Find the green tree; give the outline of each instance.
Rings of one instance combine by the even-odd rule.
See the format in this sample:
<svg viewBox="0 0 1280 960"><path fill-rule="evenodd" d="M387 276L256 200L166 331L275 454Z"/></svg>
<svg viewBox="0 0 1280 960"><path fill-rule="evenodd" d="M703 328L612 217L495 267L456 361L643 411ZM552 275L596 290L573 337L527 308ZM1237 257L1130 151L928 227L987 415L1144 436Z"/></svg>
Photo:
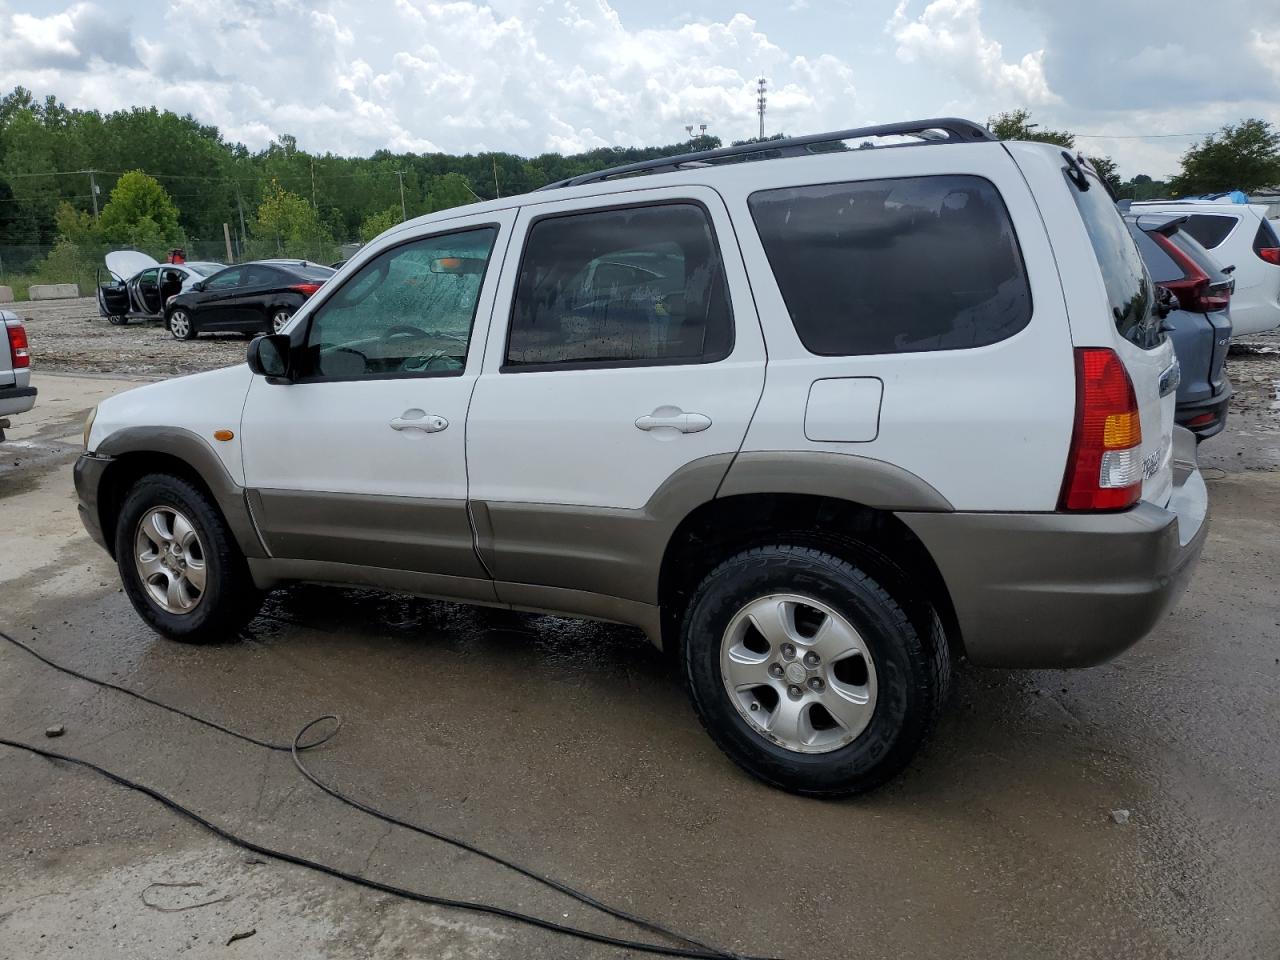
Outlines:
<svg viewBox="0 0 1280 960"><path fill-rule="evenodd" d="M278 182L273 180L258 208L256 218L251 228L256 242L257 252L262 255L296 257L327 261L333 259L335 244L332 236L310 203L300 196L286 191Z"/></svg>
<svg viewBox="0 0 1280 960"><path fill-rule="evenodd" d="M1042 129L1039 124L1031 122L1031 113L1025 109L1017 109L1012 111L1004 112L988 119L988 127L999 140L1015 140L1051 143L1070 149L1075 146L1075 135L1067 131Z"/></svg>
<svg viewBox="0 0 1280 960"><path fill-rule="evenodd" d="M1169 186L1174 195L1190 195L1238 189L1245 192L1280 185L1280 134L1266 120L1246 119L1234 125L1228 124L1219 131L1192 145L1183 156L1181 172L1170 180Z"/></svg>
<svg viewBox="0 0 1280 960"><path fill-rule="evenodd" d="M169 195L156 179L138 170L133 170L122 175L111 192L109 200L101 212L97 232L104 241L159 252L184 243L183 234L178 221L178 210Z"/></svg>
<svg viewBox="0 0 1280 960"><path fill-rule="evenodd" d="M1103 181L1110 189L1113 194L1119 194L1123 182L1118 174L1116 162L1108 156L1088 156L1087 158Z"/></svg>
<svg viewBox="0 0 1280 960"><path fill-rule="evenodd" d="M401 207L397 204L379 212L371 214L364 219L360 227L360 237L362 242L367 243L382 233L401 222Z"/></svg>
<svg viewBox="0 0 1280 960"><path fill-rule="evenodd" d="M465 176L455 172L450 172L432 179L426 197L426 213L435 212L475 202L476 197Z"/></svg>

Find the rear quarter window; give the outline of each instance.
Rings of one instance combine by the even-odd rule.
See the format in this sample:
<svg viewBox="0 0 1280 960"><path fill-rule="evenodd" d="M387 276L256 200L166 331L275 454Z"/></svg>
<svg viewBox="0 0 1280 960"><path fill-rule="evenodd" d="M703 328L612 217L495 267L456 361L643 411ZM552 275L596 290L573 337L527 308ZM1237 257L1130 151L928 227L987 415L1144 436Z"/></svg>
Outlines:
<svg viewBox="0 0 1280 960"><path fill-rule="evenodd" d="M1238 220L1236 216L1226 215L1192 214L1182 228L1207 249L1213 249L1222 244L1237 224Z"/></svg>
<svg viewBox="0 0 1280 960"><path fill-rule="evenodd" d="M962 349L993 344L1022 330L1031 318L1032 302L1023 260L1008 212L995 185L980 176L945 175L824 184L760 191L748 198L751 214L797 334L808 352L827 357Z"/></svg>
<svg viewBox="0 0 1280 960"><path fill-rule="evenodd" d="M1254 238L1253 247L1255 254L1264 249L1280 247L1280 241L1270 222L1266 219L1262 219Z"/></svg>
<svg viewBox="0 0 1280 960"><path fill-rule="evenodd" d="M1127 339L1145 349L1156 346L1162 338L1153 310L1153 292L1151 278L1123 219L1101 183L1094 174L1088 173L1089 189L1082 189L1064 175L1066 187L1071 193L1086 230L1105 285L1109 308L1118 332Z"/></svg>

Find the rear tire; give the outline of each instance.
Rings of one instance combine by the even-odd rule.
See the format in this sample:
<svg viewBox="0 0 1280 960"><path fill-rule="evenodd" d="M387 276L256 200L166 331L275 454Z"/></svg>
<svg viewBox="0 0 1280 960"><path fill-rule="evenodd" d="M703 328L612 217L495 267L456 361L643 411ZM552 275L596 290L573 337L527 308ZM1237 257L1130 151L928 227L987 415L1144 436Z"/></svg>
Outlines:
<svg viewBox="0 0 1280 960"><path fill-rule="evenodd" d="M747 549L719 564L696 589L683 618L681 656L695 711L707 732L727 755L753 776L782 789L811 796L836 797L866 792L884 783L905 767L931 732L941 712L950 685L950 653L938 616L929 608L923 636L899 602L879 582L848 561L815 548L780 544Z"/></svg>
<svg viewBox="0 0 1280 960"><path fill-rule="evenodd" d="M208 494L189 481L166 473L143 476L128 493L116 520L115 555L125 590L138 614L157 632L172 640L190 643L208 643L233 639L261 607L262 595L253 584L248 566L223 517Z"/></svg>
<svg viewBox="0 0 1280 960"><path fill-rule="evenodd" d="M110 324L119 326L128 324L128 317L116 315L112 315L107 318Z"/></svg>
<svg viewBox="0 0 1280 960"><path fill-rule="evenodd" d="M271 316L269 333L279 334L290 321L292 317L292 311L285 309L278 309Z"/></svg>

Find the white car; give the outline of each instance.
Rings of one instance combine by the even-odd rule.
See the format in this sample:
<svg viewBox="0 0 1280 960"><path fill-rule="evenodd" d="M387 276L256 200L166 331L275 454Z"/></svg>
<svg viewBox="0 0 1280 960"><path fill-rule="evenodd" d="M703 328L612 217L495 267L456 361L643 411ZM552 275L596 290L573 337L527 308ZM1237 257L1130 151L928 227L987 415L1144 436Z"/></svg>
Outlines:
<svg viewBox="0 0 1280 960"><path fill-rule="evenodd" d="M1133 202L1129 208L1135 213L1172 213L1188 216L1182 228L1207 249L1223 267L1234 267L1235 290L1231 299L1232 338L1269 331L1280 325L1280 238L1272 221L1267 219L1268 206L1263 204L1238 204L1223 200Z"/></svg>
<svg viewBox="0 0 1280 960"><path fill-rule="evenodd" d="M146 253L132 250L118 250L106 254L105 261L109 280L103 281L100 275L97 285L97 297L100 315L115 325L127 324L130 320L161 321L165 320L165 306L172 297L189 290L202 279L225 269L221 263L200 261L161 264Z"/></svg>
<svg viewBox="0 0 1280 960"><path fill-rule="evenodd" d="M811 795L847 794L880 784L908 762L940 715L955 656L998 667L1076 667L1120 653L1157 624L1185 586L1205 539L1207 498L1191 433L1173 425L1178 366L1157 314L1152 282L1108 192L1087 164L1045 144L996 142L984 127L962 120L929 120L726 148L579 176L539 191L432 214L397 226L366 246L277 333L253 340L245 365L141 387L103 402L89 422L75 477L85 527L114 557L139 616L164 636L195 643L233 637L257 612L263 590L302 579L634 623L681 664L698 715L714 740L747 771L772 784ZM815 145L893 136L920 138L918 145L810 153Z"/></svg>
<svg viewBox="0 0 1280 960"><path fill-rule="evenodd" d="M32 410L38 389L30 385L30 358L25 327L18 315L0 308L0 333L4 334L0 342L0 441L4 440L4 429L9 426L8 417Z"/></svg>

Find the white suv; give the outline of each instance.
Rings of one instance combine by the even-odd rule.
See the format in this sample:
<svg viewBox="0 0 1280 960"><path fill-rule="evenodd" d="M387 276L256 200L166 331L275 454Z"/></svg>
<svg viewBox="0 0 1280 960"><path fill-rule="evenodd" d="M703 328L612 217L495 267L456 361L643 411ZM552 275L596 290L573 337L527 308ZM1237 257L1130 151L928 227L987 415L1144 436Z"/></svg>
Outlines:
<svg viewBox="0 0 1280 960"><path fill-rule="evenodd" d="M1267 219L1268 206L1261 204L1237 204L1226 201L1187 200L1136 202L1129 206L1133 213L1171 213L1188 217L1180 227L1203 245L1224 268L1229 268L1235 282L1230 311L1234 337L1265 332L1280 326L1280 239L1272 222Z"/></svg>
<svg viewBox="0 0 1280 960"><path fill-rule="evenodd" d="M1086 163L1045 145L995 142L983 128L961 120L930 120L737 147L623 167L404 223L369 244L294 317L286 332L252 341L248 364L139 388L100 404L75 475L85 526L116 558L127 592L143 619L170 638L200 642L234 635L258 609L261 591L293 579L362 585L469 602L634 623L680 662L698 715L719 746L756 777L794 791L826 796L872 788L906 764L939 716L956 656L997 666L1064 667L1098 663L1136 642L1170 609L1194 565L1206 533L1206 497L1190 433L1173 427L1177 363L1153 313L1153 287L1116 207ZM830 144L897 135L920 144L834 151Z"/></svg>

